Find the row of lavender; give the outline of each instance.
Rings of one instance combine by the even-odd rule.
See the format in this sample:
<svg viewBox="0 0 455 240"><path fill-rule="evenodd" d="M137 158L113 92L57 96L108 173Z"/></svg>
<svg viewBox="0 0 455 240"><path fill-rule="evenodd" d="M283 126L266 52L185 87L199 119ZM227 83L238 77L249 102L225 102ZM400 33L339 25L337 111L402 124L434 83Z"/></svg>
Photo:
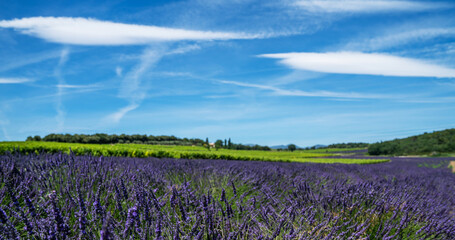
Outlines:
<svg viewBox="0 0 455 240"><path fill-rule="evenodd" d="M8 154L0 157L0 239L455 239L455 175L445 168L420 167L425 160L396 160L389 163L369 165L313 164L203 160L143 159L57 155L30 155Z"/></svg>

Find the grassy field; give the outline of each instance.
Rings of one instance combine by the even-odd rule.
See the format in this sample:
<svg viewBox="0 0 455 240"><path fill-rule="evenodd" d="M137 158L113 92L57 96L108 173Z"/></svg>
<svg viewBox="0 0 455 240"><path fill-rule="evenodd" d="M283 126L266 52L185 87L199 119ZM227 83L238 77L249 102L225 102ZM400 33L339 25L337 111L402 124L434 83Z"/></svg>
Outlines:
<svg viewBox="0 0 455 240"><path fill-rule="evenodd" d="M69 153L69 149L77 155L111 156L124 157L141 157L173 158L194 159L218 159L235 160L258 161L306 162L325 163L367 164L386 162L390 160L378 159L341 159L323 158L336 155L329 152L332 152L341 149L313 150L300 150L292 152L288 151L263 151L245 150L213 149L209 150L203 147L191 146L174 146L154 145L132 144L113 144L109 145L91 144L66 143L48 142L0 142L0 154L7 152L11 152L15 150L25 154L45 152L50 153L56 153L60 152Z"/></svg>

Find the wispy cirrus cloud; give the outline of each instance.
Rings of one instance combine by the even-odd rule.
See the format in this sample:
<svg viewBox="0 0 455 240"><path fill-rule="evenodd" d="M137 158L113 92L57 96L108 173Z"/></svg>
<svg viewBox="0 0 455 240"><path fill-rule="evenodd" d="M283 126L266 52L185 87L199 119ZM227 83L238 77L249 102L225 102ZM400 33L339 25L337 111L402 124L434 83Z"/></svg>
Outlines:
<svg viewBox="0 0 455 240"><path fill-rule="evenodd" d="M129 104L128 105L109 115L105 119L106 121L112 123L117 123L129 112L138 108L142 102L147 96L148 87L144 83L145 77L162 58L168 56L179 54L183 54L192 51L201 49L198 45L184 45L170 50L166 44L159 44L147 47L140 56L138 64L130 71L126 73L122 81L118 97L128 100ZM150 76L147 80L150 82L152 79Z"/></svg>
<svg viewBox="0 0 455 240"><path fill-rule="evenodd" d="M0 27L7 28L12 28L22 33L40 38L50 42L79 45L146 45L155 42L173 41L192 40L196 41L263 38L267 36L260 34L252 34L229 32L199 31L173 28L143 25L119 23L88 18L52 17L34 17L30 18L26 18L0 21Z"/></svg>
<svg viewBox="0 0 455 240"><path fill-rule="evenodd" d="M443 8L451 5L443 3L412 1L377 0L299 0L293 4L308 12L315 13L365 13L386 12L397 11L412 12L429 10Z"/></svg>
<svg viewBox="0 0 455 240"><path fill-rule="evenodd" d="M455 28L448 28L430 27L428 28L404 29L393 30L396 32L381 34L383 35L372 37L365 37L360 40L356 40L349 43L344 46L343 49L352 50L376 51L394 47L401 46L406 44L418 42L432 39L438 37L446 37L455 36Z"/></svg>
<svg viewBox="0 0 455 240"><path fill-rule="evenodd" d="M35 17L0 21L0 27L7 28L12 28L22 33L40 38L50 42L65 44L98 46L103 45L115 46L122 45L143 45L147 46L140 58L138 64L130 71L124 74L121 66L115 69L117 76L123 78L118 97L128 100L128 105L105 117L107 121L117 123L129 112L139 107L146 96L147 87L143 85L144 77L154 65L165 56L179 54L200 49L200 46L196 44L183 46L168 50L167 47L163 48L162 42L224 40L239 39L251 39L269 37L264 34L252 34L232 32L197 31L191 30L143 25L119 23L88 18L50 17ZM79 86L66 84L61 72L67 55L62 53L59 64L55 72L58 82L57 87L58 91L56 104L58 128L63 129L65 113L62 102L62 97L66 89L82 88Z"/></svg>
<svg viewBox="0 0 455 240"><path fill-rule="evenodd" d="M122 83L120 90L119 96L126 99L129 99L134 102L139 102L144 99L146 94L145 90L141 84L144 76L157 62L161 60L165 53L165 47L158 46L160 47L150 47L145 49L141 56L138 64L129 72L125 76Z"/></svg>
<svg viewBox="0 0 455 240"><path fill-rule="evenodd" d="M6 114L4 114L0 105L0 127L2 132L3 138L4 139L0 138L0 139L5 140L11 140L11 139L8 133L7 126L9 124L9 120L6 118Z"/></svg>
<svg viewBox="0 0 455 240"><path fill-rule="evenodd" d="M267 54L259 55L259 57L281 59L279 62L294 69L306 70L310 71L327 73L348 74L378 75L385 76L412 77L426 77L449 78L455 78L455 69L428 63L420 60L377 53L345 52L330 52L324 53L304 52L302 53L289 53Z"/></svg>
<svg viewBox="0 0 455 240"><path fill-rule="evenodd" d="M68 60L70 52L68 48L63 48L60 54L60 58L57 66L54 71L54 74L58 82L57 87L57 92L55 105L57 114L55 117L57 123L57 127L56 132L60 132L64 130L65 119L66 113L63 103L63 95L65 94L66 84L64 77L62 73L62 69L65 64Z"/></svg>
<svg viewBox="0 0 455 240"><path fill-rule="evenodd" d="M321 97L343 99L376 99L397 98L391 96L376 94L365 94L353 92L343 92L321 91L313 91L315 92L296 90L291 90L283 89L278 87L266 85L245 83L241 82L233 81L219 80L220 83L233 85L258 89L271 91L275 94L279 96L289 96L312 97Z"/></svg>
<svg viewBox="0 0 455 240"><path fill-rule="evenodd" d="M142 102L147 96L146 89L142 84L143 77L156 63L160 61L165 54L166 47L160 46L146 48L140 57L140 60L136 66L124 76L120 89L119 93L119 97L125 99L129 102L127 106L121 108L115 112L106 116L105 120L109 123L117 123L129 112L134 110L139 107Z"/></svg>
<svg viewBox="0 0 455 240"><path fill-rule="evenodd" d="M0 77L0 84L19 84L26 83L34 81L33 79L27 78L4 78Z"/></svg>
<svg viewBox="0 0 455 240"><path fill-rule="evenodd" d="M57 84L56 86L57 88L66 89L72 89L77 90L75 89L84 90L94 90L103 88L103 86L99 84L89 84L83 85L65 84Z"/></svg>
<svg viewBox="0 0 455 240"><path fill-rule="evenodd" d="M124 69L118 66L115 68L116 77L117 76L118 77L122 77L123 70Z"/></svg>
<svg viewBox="0 0 455 240"><path fill-rule="evenodd" d="M130 104L109 115L105 118L107 121L117 123L129 112L134 110L139 107L139 104L137 104L133 102L133 103Z"/></svg>
<svg viewBox="0 0 455 240"><path fill-rule="evenodd" d="M8 71L14 69L23 67L29 65L40 63L51 59L55 59L60 57L60 51L55 51L54 49L54 51L38 53L39 54L26 55L28 56L17 58L18 57L4 59L8 61L4 61L0 62L0 72Z"/></svg>

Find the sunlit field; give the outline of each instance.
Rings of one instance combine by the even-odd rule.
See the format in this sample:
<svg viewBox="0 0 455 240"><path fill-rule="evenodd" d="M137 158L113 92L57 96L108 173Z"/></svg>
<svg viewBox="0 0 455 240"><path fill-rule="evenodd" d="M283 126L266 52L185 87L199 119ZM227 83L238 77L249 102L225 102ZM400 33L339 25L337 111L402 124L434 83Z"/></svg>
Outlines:
<svg viewBox="0 0 455 240"><path fill-rule="evenodd" d="M389 159L359 159L339 158L333 159L327 157L336 156L333 152L351 150L349 149L335 149L313 150L281 151L232 150L228 149L218 149L218 150L195 146L172 146L156 145L134 144L88 144L66 143L44 142L2 142L0 145L0 153L16 150L22 153L39 153L43 152L54 153L62 152L67 153L71 151L76 155L110 156L125 157L146 157L169 158L194 159L215 159L234 160L257 161L305 162L329 163L364 164L387 162Z"/></svg>

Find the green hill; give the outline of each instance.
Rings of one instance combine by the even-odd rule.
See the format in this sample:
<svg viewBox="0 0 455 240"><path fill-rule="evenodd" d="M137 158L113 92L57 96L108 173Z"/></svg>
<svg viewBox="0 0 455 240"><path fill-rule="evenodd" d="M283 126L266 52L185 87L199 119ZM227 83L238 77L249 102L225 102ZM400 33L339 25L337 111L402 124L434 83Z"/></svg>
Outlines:
<svg viewBox="0 0 455 240"><path fill-rule="evenodd" d="M410 155L425 154L444 153L448 153L455 152L455 129L448 129L441 131L436 131L432 133L427 133L402 139L397 139L390 141L381 142L369 145L368 150L369 155Z"/></svg>

